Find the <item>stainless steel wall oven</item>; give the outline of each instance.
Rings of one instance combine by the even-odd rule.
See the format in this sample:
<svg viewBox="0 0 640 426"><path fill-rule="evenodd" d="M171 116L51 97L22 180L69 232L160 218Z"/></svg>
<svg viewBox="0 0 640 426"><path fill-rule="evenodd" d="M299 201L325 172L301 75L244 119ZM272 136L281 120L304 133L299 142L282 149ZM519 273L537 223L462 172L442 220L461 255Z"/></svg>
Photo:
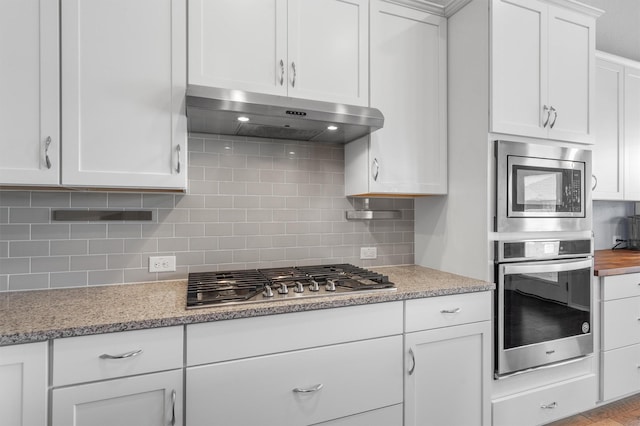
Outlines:
<svg viewBox="0 0 640 426"><path fill-rule="evenodd" d="M505 141L496 141L496 168L497 174L496 211L495 232L578 231L590 231L592 226L591 187L591 151L579 149Z"/></svg>
<svg viewBox="0 0 640 426"><path fill-rule="evenodd" d="M496 267L495 275L497 283L495 313L495 371L496 377L580 357L593 352L592 311L593 244L591 239L564 240L541 239L537 240L496 241Z"/></svg>

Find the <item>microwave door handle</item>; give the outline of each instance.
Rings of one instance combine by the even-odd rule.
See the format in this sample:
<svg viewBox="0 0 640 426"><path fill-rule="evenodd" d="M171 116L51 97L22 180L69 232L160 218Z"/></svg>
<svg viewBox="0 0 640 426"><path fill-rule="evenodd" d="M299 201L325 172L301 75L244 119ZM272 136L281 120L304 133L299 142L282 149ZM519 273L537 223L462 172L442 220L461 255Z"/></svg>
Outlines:
<svg viewBox="0 0 640 426"><path fill-rule="evenodd" d="M542 262L522 264L503 264L503 271L505 275L509 274L528 273L564 272L580 269L591 268L593 265L593 259L589 258L590 259L578 260L567 260L546 262Z"/></svg>

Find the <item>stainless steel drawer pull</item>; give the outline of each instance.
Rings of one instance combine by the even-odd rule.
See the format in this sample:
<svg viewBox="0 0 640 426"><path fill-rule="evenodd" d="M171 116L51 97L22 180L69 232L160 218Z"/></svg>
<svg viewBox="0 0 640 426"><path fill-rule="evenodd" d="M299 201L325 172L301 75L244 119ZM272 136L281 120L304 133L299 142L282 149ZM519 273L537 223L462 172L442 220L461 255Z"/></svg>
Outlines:
<svg viewBox="0 0 640 426"><path fill-rule="evenodd" d="M141 349L133 351L132 351L117 355L103 354L98 357L101 359L125 359L135 357L141 354L144 351Z"/></svg>
<svg viewBox="0 0 640 426"><path fill-rule="evenodd" d="M372 166L372 176L374 181L377 181L379 174L379 163L376 157L374 160Z"/></svg>
<svg viewBox="0 0 640 426"><path fill-rule="evenodd" d="M48 153L49 148L52 141L51 137L49 135L46 139L45 144L45 162L47 169L51 169L52 166Z"/></svg>
<svg viewBox="0 0 640 426"><path fill-rule="evenodd" d="M181 146L179 145L178 144L176 148L177 154L177 162L176 173L180 174L181 170L181 158L180 160Z"/></svg>
<svg viewBox="0 0 640 426"><path fill-rule="evenodd" d="M557 402L551 402L553 403L542 405L541 404L540 408L545 409L555 409L557 406Z"/></svg>
<svg viewBox="0 0 640 426"><path fill-rule="evenodd" d="M175 426L176 419L175 414L176 395L176 391L174 390L172 390L171 394L172 412L172 416L170 422L171 426Z"/></svg>
<svg viewBox="0 0 640 426"><path fill-rule="evenodd" d="M558 115L557 111L552 105L550 108L550 112L552 112L554 113L554 117L552 122L550 123L549 127L552 128L553 128L556 122Z"/></svg>
<svg viewBox="0 0 640 426"><path fill-rule="evenodd" d="M546 119L543 124L543 128L546 128L549 122L550 116L550 111L546 104L545 106L544 104L543 109L543 113L546 112L547 116L546 115Z"/></svg>
<svg viewBox="0 0 640 426"><path fill-rule="evenodd" d="M322 389L323 388L323 384L319 384L309 388L294 388L293 391L295 393L311 393L316 392Z"/></svg>
<svg viewBox="0 0 640 426"><path fill-rule="evenodd" d="M279 83L280 81L280 86L282 86L284 82L284 63L282 59L281 58L279 65L280 63L280 78Z"/></svg>
<svg viewBox="0 0 640 426"><path fill-rule="evenodd" d="M292 88L295 88L295 86L297 74L295 62L292 62L291 65L293 73L292 78L291 84Z"/></svg>
<svg viewBox="0 0 640 426"><path fill-rule="evenodd" d="M598 184L598 180L596 176L597 175L592 174L592 180L593 182L592 191L595 190Z"/></svg>
<svg viewBox="0 0 640 426"><path fill-rule="evenodd" d="M460 312L461 310L461 308L457 307L459 308L451 309L444 309L440 311L443 314L455 314Z"/></svg>
<svg viewBox="0 0 640 426"><path fill-rule="evenodd" d="M414 371L416 366L415 355L412 348L409 349L409 354L411 355L412 361L412 366L408 373L410 375L412 375Z"/></svg>
<svg viewBox="0 0 640 426"><path fill-rule="evenodd" d="M550 350L546 351L547 356L548 355L552 355L551 354L555 353L555 350Z"/></svg>

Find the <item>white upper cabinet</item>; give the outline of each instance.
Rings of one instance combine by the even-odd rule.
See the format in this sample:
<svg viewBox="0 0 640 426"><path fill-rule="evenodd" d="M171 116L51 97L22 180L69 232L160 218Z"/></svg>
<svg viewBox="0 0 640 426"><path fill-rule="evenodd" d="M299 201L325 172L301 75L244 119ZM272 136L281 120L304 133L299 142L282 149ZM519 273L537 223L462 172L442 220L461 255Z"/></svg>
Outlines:
<svg viewBox="0 0 640 426"><path fill-rule="evenodd" d="M189 83L194 84L358 105L368 105L368 0L191 0L189 6Z"/></svg>
<svg viewBox="0 0 640 426"><path fill-rule="evenodd" d="M59 58L58 27L59 17L58 2L46 0L0 0L0 184L19 184L58 185L60 163L59 159L60 141L59 108Z"/></svg>
<svg viewBox="0 0 640 426"><path fill-rule="evenodd" d="M623 100L624 66L618 63L598 58L596 64L596 96L595 109L596 141L593 147L592 166L595 187L593 191L593 199L619 200L623 199L624 179L623 173L624 149L624 139L622 134L623 112Z"/></svg>
<svg viewBox="0 0 640 426"><path fill-rule="evenodd" d="M491 60L491 132L585 143L594 143L593 103L595 62L595 17L535 0L494 0L492 4Z"/></svg>
<svg viewBox="0 0 640 426"><path fill-rule="evenodd" d="M62 158L64 166L62 172L62 184L72 186L95 186L153 188L186 188L186 122L183 103L186 86L186 0L63 0L61 34L62 56Z"/></svg>
<svg viewBox="0 0 640 426"><path fill-rule="evenodd" d="M640 200L640 92L640 67L626 67L624 79L624 178L624 198L627 200L632 200L636 201Z"/></svg>
<svg viewBox="0 0 640 426"><path fill-rule="evenodd" d="M386 194L422 195L427 194L444 194L447 190L447 123L446 54L447 32L446 19L429 13L380 1L373 1L371 5L371 105L381 110L385 117L384 127L367 137L347 144L345 148L345 182L347 195Z"/></svg>

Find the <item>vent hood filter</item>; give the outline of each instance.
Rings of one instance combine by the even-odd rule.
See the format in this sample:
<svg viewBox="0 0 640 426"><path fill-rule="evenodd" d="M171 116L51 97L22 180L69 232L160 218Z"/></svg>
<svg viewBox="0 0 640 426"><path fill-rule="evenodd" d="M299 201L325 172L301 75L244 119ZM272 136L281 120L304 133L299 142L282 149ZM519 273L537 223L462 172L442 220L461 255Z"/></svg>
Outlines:
<svg viewBox="0 0 640 426"><path fill-rule="evenodd" d="M346 143L367 135L383 127L384 117L378 109L262 94L242 91L198 86L189 86L187 90L186 105L189 129L192 132L267 138L336 143ZM239 116L249 118L244 122L238 121ZM329 126L336 126L337 130L328 130Z"/></svg>

